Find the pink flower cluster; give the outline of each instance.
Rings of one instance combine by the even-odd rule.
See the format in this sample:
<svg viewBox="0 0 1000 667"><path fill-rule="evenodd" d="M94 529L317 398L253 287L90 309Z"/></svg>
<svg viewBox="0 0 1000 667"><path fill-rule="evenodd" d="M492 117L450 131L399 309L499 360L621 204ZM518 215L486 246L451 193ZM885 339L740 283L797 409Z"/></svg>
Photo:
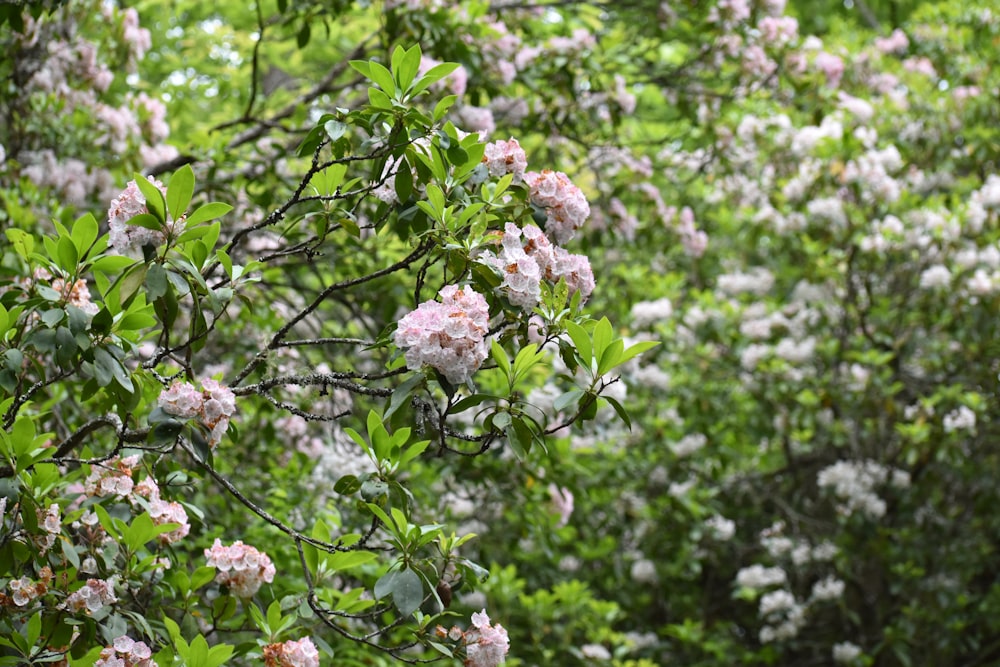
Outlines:
<svg viewBox="0 0 1000 667"><path fill-rule="evenodd" d="M572 238L590 215L590 207L581 190L571 182L565 174L548 170L537 172L529 172L524 175L524 181L528 184L532 203L547 210L546 230L558 244L563 244Z"/></svg>
<svg viewBox="0 0 1000 667"><path fill-rule="evenodd" d="M309 637L294 641L287 641L283 643L276 643L265 646L263 650L263 654L266 667L319 667L319 653Z"/></svg>
<svg viewBox="0 0 1000 667"><path fill-rule="evenodd" d="M228 428L229 422L236 409L234 393L227 387L215 380L210 378L202 381L202 390L198 390L191 383L176 381L166 390L161 393L158 399L159 406L167 413L183 419L197 419L211 430L209 441L210 446L214 447L219 443Z"/></svg>
<svg viewBox="0 0 1000 667"><path fill-rule="evenodd" d="M475 613L471 617L474 628L464 633L467 659L465 663L468 667L495 667L504 661L505 657L509 650L510 643L507 631L500 624L492 626L484 608L481 612Z"/></svg>
<svg viewBox="0 0 1000 667"><path fill-rule="evenodd" d="M157 667L157 663L152 658L151 648L143 642L136 642L124 634L114 640L112 646L106 648L101 651L99 658L94 664L95 667Z"/></svg>
<svg viewBox="0 0 1000 667"><path fill-rule="evenodd" d="M527 309L533 308L538 302L540 295L540 281L544 279L554 283L564 278L571 294L580 291L585 301L593 291L596 282L587 256L571 254L560 247L554 246L539 228L529 225L522 229L511 223L507 223L501 245L501 251L491 263L500 271L504 281L498 289L513 305Z"/></svg>
<svg viewBox="0 0 1000 667"><path fill-rule="evenodd" d="M493 177L499 177L509 173L513 175L513 183L520 183L524 176L527 165L527 158L525 152L513 137L506 141L500 140L486 145L483 161L486 165L489 175Z"/></svg>
<svg viewBox="0 0 1000 667"><path fill-rule="evenodd" d="M462 384L479 368L488 355L485 337L488 329L489 311L484 297L470 288L448 285L439 292L442 301L426 301L399 320L393 343L405 351L407 367L414 371L428 364L437 369L453 384Z"/></svg>
<svg viewBox="0 0 1000 667"><path fill-rule="evenodd" d="M137 484L135 488L135 494L147 498L149 502L149 507L148 511L154 525L158 526L170 523L179 524L177 528L168 532L160 534L158 538L161 544L169 544L177 542L187 536L190 530L189 519L183 506L175 501L166 501L161 499L158 485L152 477L147 477Z"/></svg>
<svg viewBox="0 0 1000 667"><path fill-rule="evenodd" d="M89 475L84 483L84 492L91 496L116 496L124 498L132 493L134 486L132 478L132 473L139 463L140 456L131 456L123 458L116 456L103 464L93 466Z"/></svg>
<svg viewBox="0 0 1000 667"><path fill-rule="evenodd" d="M158 246L165 242L166 238L163 232L136 225L129 225L129 221L138 215L149 213L145 198L134 180L128 182L126 188L112 202L108 210L109 230L109 242L113 249L120 254L126 254L131 250L139 249L146 245ZM167 222L172 234L179 234L184 228L183 218L179 221ZM166 188L159 180L148 178L165 196Z"/></svg>
<svg viewBox="0 0 1000 667"><path fill-rule="evenodd" d="M94 579L88 579L84 586L70 594L60 607L74 612L80 612L85 610L89 613L96 613L105 606L118 601L114 591L115 577L106 580Z"/></svg>
<svg viewBox="0 0 1000 667"><path fill-rule="evenodd" d="M211 548L204 550L208 566L219 569L215 582L228 586L231 592L239 598L251 598L259 589L263 583L271 583L276 572L275 568L267 554L238 540L226 548L217 537Z"/></svg>
<svg viewBox="0 0 1000 667"><path fill-rule="evenodd" d="M513 305L530 310L538 303L540 296L540 284L542 277L542 272L537 260L525 252L521 239L523 231L512 223L507 223L501 244L502 250L491 263L498 269L504 280L498 289ZM544 235L535 227L529 227L539 236L544 239ZM546 238L544 243L549 246ZM528 233L526 227L525 237Z"/></svg>

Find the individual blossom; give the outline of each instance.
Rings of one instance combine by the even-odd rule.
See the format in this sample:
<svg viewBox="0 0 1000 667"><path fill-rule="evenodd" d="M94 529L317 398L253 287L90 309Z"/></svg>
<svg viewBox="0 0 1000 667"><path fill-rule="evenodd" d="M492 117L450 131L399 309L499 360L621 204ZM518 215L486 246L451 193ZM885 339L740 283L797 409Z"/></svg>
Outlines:
<svg viewBox="0 0 1000 667"><path fill-rule="evenodd" d="M85 611L92 614L98 612L104 607L118 601L114 591L115 583L115 576L106 580L96 579L88 579L85 585L69 595L60 607L75 612Z"/></svg>
<svg viewBox="0 0 1000 667"><path fill-rule="evenodd" d="M405 350L406 366L411 370L417 370L428 365L440 371L451 384L460 384L468 380L481 365L488 355L485 339L489 317L488 306L483 296L470 288L451 285L443 288L439 293L441 301L426 301L399 320L394 338L396 346Z"/></svg>
<svg viewBox="0 0 1000 667"><path fill-rule="evenodd" d="M524 176L527 165L527 159L526 154L517 140L512 137L506 141L500 140L486 145L483 160L488 172L491 177L499 177L509 173L513 175L513 183L520 183Z"/></svg>
<svg viewBox="0 0 1000 667"><path fill-rule="evenodd" d="M298 640L270 644L264 647L263 652L266 667L319 667L319 653L309 637Z"/></svg>
<svg viewBox="0 0 1000 667"><path fill-rule="evenodd" d="M524 181L529 186L532 203L545 210L547 217L545 225L547 231L558 244L564 244L574 236L577 230L581 228L590 214L589 204L582 192L564 173L544 170L540 172L529 172L524 175Z"/></svg>
<svg viewBox="0 0 1000 667"><path fill-rule="evenodd" d="M275 568L267 554L238 540L230 546L223 546L220 540L216 538L212 547L204 550L208 566L215 567L218 571L215 582L227 586L234 595L241 598L251 598L259 589L263 583L271 583L276 572Z"/></svg>
<svg viewBox="0 0 1000 667"><path fill-rule="evenodd" d="M122 635L114 640L112 644L101 651L98 660L94 663L95 667L157 667L157 663L152 658L152 649L142 641L135 641L126 635Z"/></svg>
<svg viewBox="0 0 1000 667"><path fill-rule="evenodd" d="M510 645L507 631L499 624L491 625L489 617L484 609L472 615L472 623L474 627L464 633L467 659L465 663L467 667L495 667L504 661Z"/></svg>

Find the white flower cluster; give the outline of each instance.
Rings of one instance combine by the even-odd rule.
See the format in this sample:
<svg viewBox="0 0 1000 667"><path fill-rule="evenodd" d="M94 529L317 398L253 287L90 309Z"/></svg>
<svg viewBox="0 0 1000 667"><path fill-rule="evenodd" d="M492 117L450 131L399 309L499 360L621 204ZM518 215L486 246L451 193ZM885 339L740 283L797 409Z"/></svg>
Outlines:
<svg viewBox="0 0 1000 667"><path fill-rule="evenodd" d="M759 638L762 644L777 641L786 641L795 638L805 623L807 608L803 605L799 604L792 593L784 589L780 589L763 595L759 604L759 616L768 623L760 629Z"/></svg>
<svg viewBox="0 0 1000 667"><path fill-rule="evenodd" d="M657 300L637 302L632 306L630 314L633 328L644 328L652 326L667 319L672 315L673 311L672 304L668 296Z"/></svg>
<svg viewBox="0 0 1000 667"><path fill-rule="evenodd" d="M835 662L843 664L847 664L852 663L861 656L862 652L860 647L850 642L841 642L834 645L832 649L832 657Z"/></svg>
<svg viewBox="0 0 1000 667"><path fill-rule="evenodd" d="M845 588L845 582L831 575L814 583L812 590L812 595L811 599L814 601L832 601L840 599L843 595Z"/></svg>
<svg viewBox="0 0 1000 667"><path fill-rule="evenodd" d="M772 273L763 267L755 267L747 273L720 274L717 279L717 288L725 294L732 296L746 293L761 296L769 292L774 285L775 279Z"/></svg>
<svg viewBox="0 0 1000 667"><path fill-rule="evenodd" d="M782 585L787 582L787 574L784 569L777 567L766 567L760 564L753 564L753 565L743 568L737 573L736 582L739 586L755 590L761 590L771 586Z"/></svg>
<svg viewBox="0 0 1000 667"><path fill-rule="evenodd" d="M720 515L714 515L704 522L706 527L709 530L713 538L719 541L728 541L734 537L735 533L735 522Z"/></svg>
<svg viewBox="0 0 1000 667"><path fill-rule="evenodd" d="M92 614L117 601L114 589L117 577L112 577L106 580L94 579L88 579L85 585L69 595L60 607L75 612L87 611Z"/></svg>
<svg viewBox="0 0 1000 667"><path fill-rule="evenodd" d="M702 449L707 443L707 438L704 434L698 433L693 433L685 436L679 441L674 444L671 448L675 455L680 458L688 456Z"/></svg>
<svg viewBox="0 0 1000 667"><path fill-rule="evenodd" d="M962 430L974 433L976 428L976 413L965 405L960 407L946 414L943 419L943 428L946 433L950 433Z"/></svg>
<svg viewBox="0 0 1000 667"><path fill-rule="evenodd" d="M838 511L847 516L860 512L871 519L878 519L886 513L886 502L875 493L876 487L887 482L898 488L905 488L909 483L909 475L905 471L889 468L875 461L840 461L821 470L817 476L818 487L831 489L840 502L837 507Z"/></svg>

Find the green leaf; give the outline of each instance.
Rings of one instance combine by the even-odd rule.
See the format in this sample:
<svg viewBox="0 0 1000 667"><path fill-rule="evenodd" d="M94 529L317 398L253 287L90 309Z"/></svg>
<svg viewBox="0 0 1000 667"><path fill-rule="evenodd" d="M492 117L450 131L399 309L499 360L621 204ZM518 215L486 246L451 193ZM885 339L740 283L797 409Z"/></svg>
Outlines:
<svg viewBox="0 0 1000 667"><path fill-rule="evenodd" d="M604 396L603 398L611 405L621 420L625 423L629 430L631 430L632 426L630 418L627 412L618 400L611 397Z"/></svg>
<svg viewBox="0 0 1000 667"><path fill-rule="evenodd" d="M172 219L176 221L183 215L190 203L194 190L195 179L193 171L190 165L184 165L173 174L168 185L166 198L168 210Z"/></svg>
<svg viewBox="0 0 1000 667"><path fill-rule="evenodd" d="M415 45L405 52L404 54L398 61L393 63L393 67L397 81L401 89L405 91L409 90L419 69L421 58L421 51L419 43Z"/></svg>
<svg viewBox="0 0 1000 667"><path fill-rule="evenodd" d="M384 422L389 422L393 414L408 402L415 389L423 384L425 379L423 375L419 373L415 373L395 389L391 395L389 405L386 409L382 418Z"/></svg>
<svg viewBox="0 0 1000 667"><path fill-rule="evenodd" d="M330 554L326 557L327 565L334 571L340 571L350 569L374 561L379 557L375 552L362 551L358 551L338 552Z"/></svg>
<svg viewBox="0 0 1000 667"><path fill-rule="evenodd" d="M380 89L370 87L368 90L369 103L373 108L385 110L390 110L393 108L391 99Z"/></svg>
<svg viewBox="0 0 1000 667"><path fill-rule="evenodd" d="M349 62L350 67L354 69L367 79L371 79L370 69L370 65L369 61L353 60Z"/></svg>
<svg viewBox="0 0 1000 667"><path fill-rule="evenodd" d="M439 122L446 114L450 108L454 105L458 98L456 95L449 95L442 98L435 106L433 113L433 119L435 123Z"/></svg>
<svg viewBox="0 0 1000 667"><path fill-rule="evenodd" d="M145 284L147 288L147 300L153 301L163 296L167 292L168 286L167 274L162 265L157 263L154 263L149 266L146 276Z"/></svg>
<svg viewBox="0 0 1000 667"><path fill-rule="evenodd" d="M396 87L391 72L382 64L371 60L369 70L369 78L373 81L390 97L394 96L396 92Z"/></svg>
<svg viewBox="0 0 1000 667"><path fill-rule="evenodd" d="M41 634L41 624L42 618L40 613L35 613L30 618L26 626L26 634L27 644L30 646L34 646Z"/></svg>
<svg viewBox="0 0 1000 667"><path fill-rule="evenodd" d="M459 65L456 63L442 63L433 67L413 85L412 95L416 96L425 90L431 85L442 79L457 69Z"/></svg>
<svg viewBox="0 0 1000 667"><path fill-rule="evenodd" d="M566 322L566 330L570 337L583 364L587 366L587 371L591 370L591 364L593 357L593 348L590 337L584 328L570 320Z"/></svg>
<svg viewBox="0 0 1000 667"><path fill-rule="evenodd" d="M352 495L361 489L362 484L358 478L355 475L349 474L338 479L334 486L334 490L337 494L348 496Z"/></svg>
<svg viewBox="0 0 1000 667"><path fill-rule="evenodd" d="M622 364L628 361L642 353L660 344L658 341L643 341L635 344L624 350L621 355L619 363Z"/></svg>
<svg viewBox="0 0 1000 667"><path fill-rule="evenodd" d="M190 227L196 224L216 219L228 213L233 210L232 206L224 203L212 202L204 205L195 210L186 220L186 227Z"/></svg>
<svg viewBox="0 0 1000 667"><path fill-rule="evenodd" d="M471 408L479 405L489 400L497 400L497 397L489 394L473 394L462 399L455 403L449 411L450 414L457 414Z"/></svg>
<svg viewBox="0 0 1000 667"><path fill-rule="evenodd" d="M569 406L577 402L586 393L581 389L574 389L559 396L553 403L553 409L557 412L562 412Z"/></svg>
<svg viewBox="0 0 1000 667"><path fill-rule="evenodd" d="M77 248L71 238L64 236L60 236L58 241L57 248L59 266L71 274L76 272L79 255Z"/></svg>
<svg viewBox="0 0 1000 667"><path fill-rule="evenodd" d="M397 167L394 184L397 196L400 202L405 202L410 198L413 188L413 178L411 169L409 164L405 157L401 157Z"/></svg>
<svg viewBox="0 0 1000 667"><path fill-rule="evenodd" d="M620 338L612 341L605 349L602 354L598 363L598 375L602 376L621 363L621 359L624 346L624 341Z"/></svg>
<svg viewBox="0 0 1000 667"><path fill-rule="evenodd" d="M97 222L93 215L89 213L80 217L74 224L72 230L72 239L78 251L80 257L85 256L87 252L96 240L99 233L99 227Z"/></svg>
<svg viewBox="0 0 1000 667"><path fill-rule="evenodd" d="M309 43L311 36L311 27L307 18L303 23L296 36L296 42L299 49L303 49Z"/></svg>
<svg viewBox="0 0 1000 667"><path fill-rule="evenodd" d="M593 359L600 360L611 341L613 337L613 330L610 321L604 316L595 327L593 335Z"/></svg>
<svg viewBox="0 0 1000 667"><path fill-rule="evenodd" d="M419 576L411 568L397 572L393 582L392 591L393 601L402 616L408 616L418 609L423 600L423 586Z"/></svg>
<svg viewBox="0 0 1000 667"><path fill-rule="evenodd" d="M342 137L346 133L348 126L344 123L336 119L332 119L325 122L323 126L324 130L331 141L335 141Z"/></svg>
<svg viewBox="0 0 1000 667"><path fill-rule="evenodd" d="M15 228L9 228L4 231L8 239L14 247L16 252L23 260L28 261L29 257L34 251L34 240L32 236L23 230Z"/></svg>
<svg viewBox="0 0 1000 667"><path fill-rule="evenodd" d="M162 223L166 221L166 203L164 199L163 194L156 185L140 174L134 174L135 183L145 199L147 210Z"/></svg>

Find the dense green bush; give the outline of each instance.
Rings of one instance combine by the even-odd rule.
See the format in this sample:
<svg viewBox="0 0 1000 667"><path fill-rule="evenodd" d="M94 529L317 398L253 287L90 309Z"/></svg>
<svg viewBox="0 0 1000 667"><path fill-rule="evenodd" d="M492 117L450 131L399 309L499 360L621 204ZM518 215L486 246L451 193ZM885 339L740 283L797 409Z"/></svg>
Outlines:
<svg viewBox="0 0 1000 667"><path fill-rule="evenodd" d="M0 10L6 94L0 99L0 223L6 235L0 265L0 453L0 661L4 664L390 664L438 658L478 665L508 665L993 665L999 658L996 581L996 316L1000 287L998 53L1000 14L979 3L857 3L848 11L780 0L655 3L455 4L416 0L379 3L280 2L247 8L150 2L128 9L101 2Z"/></svg>

